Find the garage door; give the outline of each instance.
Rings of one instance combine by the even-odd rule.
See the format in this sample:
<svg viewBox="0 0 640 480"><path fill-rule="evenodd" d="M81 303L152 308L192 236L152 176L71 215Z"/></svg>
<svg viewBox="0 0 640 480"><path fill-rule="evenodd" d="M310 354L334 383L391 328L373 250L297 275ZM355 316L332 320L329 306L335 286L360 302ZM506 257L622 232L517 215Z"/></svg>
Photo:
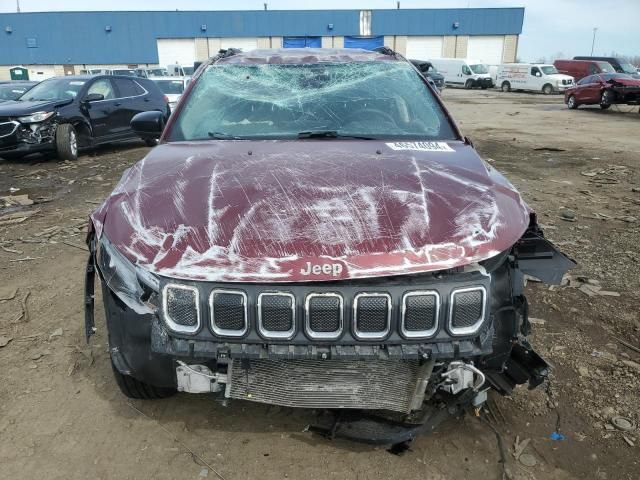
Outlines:
<svg viewBox="0 0 640 480"><path fill-rule="evenodd" d="M321 37L283 37L283 48L321 48Z"/></svg>
<svg viewBox="0 0 640 480"><path fill-rule="evenodd" d="M53 66L45 66L39 65L41 66L34 66L29 69L29 80L34 80L41 81L55 76L55 71Z"/></svg>
<svg viewBox="0 0 640 480"><path fill-rule="evenodd" d="M420 60L427 60L437 58L442 58L443 42L443 37L425 36L417 36L415 37L409 37L407 41L406 58Z"/></svg>
<svg viewBox="0 0 640 480"><path fill-rule="evenodd" d="M236 38L230 37L228 38L221 38L221 49L236 48L240 49L245 52L257 49L257 38Z"/></svg>
<svg viewBox="0 0 640 480"><path fill-rule="evenodd" d="M504 36L481 36L477 37L469 37L467 58L481 61L487 64L498 64L502 63L504 43Z"/></svg>
<svg viewBox="0 0 640 480"><path fill-rule="evenodd" d="M159 65L164 67L173 64L179 64L185 66L192 66L196 58L195 53L195 43L194 39L158 39L157 42Z"/></svg>
<svg viewBox="0 0 640 480"><path fill-rule="evenodd" d="M368 50L373 50L384 45L384 37L382 36L367 37L355 36L344 36L344 48L360 48Z"/></svg>

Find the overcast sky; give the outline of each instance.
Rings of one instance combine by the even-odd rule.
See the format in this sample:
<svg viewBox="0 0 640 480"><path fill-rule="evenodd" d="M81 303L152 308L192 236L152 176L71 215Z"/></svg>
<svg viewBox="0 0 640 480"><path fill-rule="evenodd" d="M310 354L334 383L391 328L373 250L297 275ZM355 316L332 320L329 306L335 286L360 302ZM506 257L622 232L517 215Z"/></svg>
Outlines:
<svg viewBox="0 0 640 480"><path fill-rule="evenodd" d="M541 57L551 59L562 53L565 57L590 54L593 28L597 27L595 54L602 55L614 52L625 55L640 56L640 0L615 0L611 1L577 0L401 0L401 8L430 8L522 6L526 7L523 33L521 37L518 54L523 61L534 61ZM264 1L268 3L268 9L372 9L395 8L396 0L192 0L20 0L21 11L97 10L223 10L262 9ZM16 0L0 0L0 12L16 12Z"/></svg>

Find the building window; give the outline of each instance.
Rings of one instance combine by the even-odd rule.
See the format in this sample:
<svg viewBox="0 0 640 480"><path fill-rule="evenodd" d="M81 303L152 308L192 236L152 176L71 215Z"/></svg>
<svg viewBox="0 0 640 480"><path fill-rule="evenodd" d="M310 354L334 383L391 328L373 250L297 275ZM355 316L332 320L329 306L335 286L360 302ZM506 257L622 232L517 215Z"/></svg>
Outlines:
<svg viewBox="0 0 640 480"><path fill-rule="evenodd" d="M372 14L371 10L361 10L360 13L360 36L372 36L371 21Z"/></svg>

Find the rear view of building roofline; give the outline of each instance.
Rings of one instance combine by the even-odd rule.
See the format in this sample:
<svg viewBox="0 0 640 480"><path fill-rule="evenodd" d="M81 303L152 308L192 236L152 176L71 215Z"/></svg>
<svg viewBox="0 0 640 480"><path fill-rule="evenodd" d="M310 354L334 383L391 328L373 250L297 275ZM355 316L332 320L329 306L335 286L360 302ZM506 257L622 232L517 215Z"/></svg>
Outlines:
<svg viewBox="0 0 640 480"><path fill-rule="evenodd" d="M196 11L45 12L0 14L0 80L10 78L10 67L23 66L30 79L39 80L57 75L77 74L84 70L178 65L190 65L213 56L221 49L233 47L242 49L294 47L373 48L385 45L412 59L424 60L434 58L474 58L490 64L514 62L524 19L524 8L464 8L458 9L324 10Z"/></svg>

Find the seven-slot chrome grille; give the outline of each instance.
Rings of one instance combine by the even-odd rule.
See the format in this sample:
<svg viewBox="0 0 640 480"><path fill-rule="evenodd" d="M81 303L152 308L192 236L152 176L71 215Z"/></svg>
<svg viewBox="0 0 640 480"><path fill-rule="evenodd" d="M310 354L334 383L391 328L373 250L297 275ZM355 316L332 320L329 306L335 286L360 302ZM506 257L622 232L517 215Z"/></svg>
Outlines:
<svg viewBox="0 0 640 480"><path fill-rule="evenodd" d="M251 343L257 343L263 340L290 341L295 345L311 340L347 344L359 341L371 343L382 341L394 343L442 338L440 332L455 336L473 335L480 331L487 316L487 277L485 285L474 284L468 281L463 285L436 285L427 289L408 290L400 286L392 286L386 291L364 291L350 286L342 289L319 291L307 286L292 286L290 291L263 290L258 286L248 286L244 288L213 288L209 290L194 285L168 283L162 287L162 317L170 332L203 338L239 339Z"/></svg>

